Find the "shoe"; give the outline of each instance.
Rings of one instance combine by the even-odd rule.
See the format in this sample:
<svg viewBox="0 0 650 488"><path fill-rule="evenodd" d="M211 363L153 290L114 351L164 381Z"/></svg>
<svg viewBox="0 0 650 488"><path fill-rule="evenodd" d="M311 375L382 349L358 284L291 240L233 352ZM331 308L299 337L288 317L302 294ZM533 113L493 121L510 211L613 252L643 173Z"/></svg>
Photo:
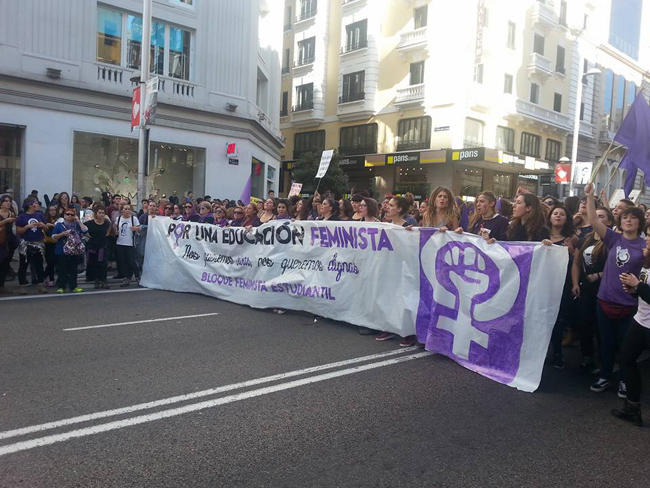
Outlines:
<svg viewBox="0 0 650 488"><path fill-rule="evenodd" d="M55 282L53 280L48 282L47 281L47 286L49 287L53 287L55 286Z"/></svg>
<svg viewBox="0 0 650 488"><path fill-rule="evenodd" d="M639 427L643 427L643 423L641 414L640 403L633 403L625 400L621 409L615 409L611 410L611 414L616 417Z"/></svg>
<svg viewBox="0 0 650 488"><path fill-rule="evenodd" d="M416 342L416 337L413 335L403 338L402 340L399 344L400 347L408 347L413 346Z"/></svg>
<svg viewBox="0 0 650 488"><path fill-rule="evenodd" d="M376 330L363 327L360 327L358 330L359 335L367 336L371 335L375 335L379 334L379 331Z"/></svg>
<svg viewBox="0 0 650 488"><path fill-rule="evenodd" d="M395 336L395 334L386 332L382 332L377 338L376 336L376 341L385 341L391 339Z"/></svg>
<svg viewBox="0 0 650 488"><path fill-rule="evenodd" d="M82 288L78 287L74 289L73 288L72 293L80 293L84 291Z"/></svg>
<svg viewBox="0 0 650 488"><path fill-rule="evenodd" d="M57 294L62 294L66 291L62 288L58 288L56 291Z"/></svg>
<svg viewBox="0 0 650 488"><path fill-rule="evenodd" d="M119 285L121 288L125 288L130 286L130 282L128 278L125 278L121 284Z"/></svg>
<svg viewBox="0 0 650 488"><path fill-rule="evenodd" d="M48 292L44 284L42 283L41 283L37 285L37 289L38 293L45 294L49 293Z"/></svg>
<svg viewBox="0 0 650 488"><path fill-rule="evenodd" d="M601 393L611 388L611 385L609 381L605 379L601 378L597 381L597 382L592 385L591 384L590 390L593 392Z"/></svg>
<svg viewBox="0 0 650 488"><path fill-rule="evenodd" d="M552 367L555 369L561 370L564 369L565 365L563 359L564 358L557 356L559 357L554 357L552 363Z"/></svg>
<svg viewBox="0 0 650 488"><path fill-rule="evenodd" d="M619 398L623 399L627 399L627 395L626 384L622 381L620 381L619 384L618 392L617 394Z"/></svg>

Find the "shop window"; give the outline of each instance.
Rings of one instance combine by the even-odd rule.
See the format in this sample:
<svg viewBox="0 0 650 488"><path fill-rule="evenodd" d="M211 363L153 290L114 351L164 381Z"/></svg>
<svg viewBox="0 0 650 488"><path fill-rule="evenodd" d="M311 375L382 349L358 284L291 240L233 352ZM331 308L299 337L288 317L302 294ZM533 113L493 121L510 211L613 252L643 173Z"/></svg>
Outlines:
<svg viewBox="0 0 650 488"><path fill-rule="evenodd" d="M19 127L7 126L0 125L0 192L3 192L6 186L14 190L14 200L20 204L22 200L21 189L22 145L23 129Z"/></svg>
<svg viewBox="0 0 650 488"><path fill-rule="evenodd" d="M496 148L504 151L514 152L514 143L515 133L514 129L502 126L497 126L497 131Z"/></svg>
<svg viewBox="0 0 650 488"><path fill-rule="evenodd" d="M469 197L469 199L475 198L483 189L483 170L478 168L464 167L460 172L460 197Z"/></svg>
<svg viewBox="0 0 650 488"><path fill-rule="evenodd" d="M520 152L522 155L534 157L539 158L540 156L541 140L540 136L525 132L522 132L521 137Z"/></svg>
<svg viewBox="0 0 650 488"><path fill-rule="evenodd" d="M546 150L546 160L550 162L556 162L560 160L561 154L561 143L562 142L550 139L547 139Z"/></svg>
<svg viewBox="0 0 650 488"><path fill-rule="evenodd" d="M103 192L126 195L132 199L137 198L138 162L138 141L134 139L80 132L75 132L73 146L73 187L78 194L99 196L96 188ZM150 146L149 164L146 181L147 194L168 195L175 191L180 195L191 190L198 196L205 193L205 149L151 141Z"/></svg>
<svg viewBox="0 0 650 488"><path fill-rule="evenodd" d="M309 83L296 87L296 104L293 108L293 112L305 110L313 109L313 83Z"/></svg>
<svg viewBox="0 0 650 488"><path fill-rule="evenodd" d="M494 173L493 180L493 192L497 197L512 198L512 181L513 175L509 174L499 173Z"/></svg>
<svg viewBox="0 0 650 488"><path fill-rule="evenodd" d="M478 120L470 118L465 118L465 125L464 146L465 148L478 147L483 147L483 139L484 123Z"/></svg>
<svg viewBox="0 0 650 488"><path fill-rule="evenodd" d="M514 22L510 21L508 22L507 35L507 48L515 50L516 46L516 25Z"/></svg>
<svg viewBox="0 0 650 488"><path fill-rule="evenodd" d="M295 66L300 66L308 64L313 63L315 58L315 37L312 37L298 42L298 58Z"/></svg>
<svg viewBox="0 0 650 488"><path fill-rule="evenodd" d="M420 84L424 83L424 65L425 67L424 60L420 62L410 64L410 74L409 85L411 86Z"/></svg>
<svg viewBox="0 0 650 488"><path fill-rule="evenodd" d="M428 7L427 5L414 9L414 28L417 29L427 26L428 14Z"/></svg>
<svg viewBox="0 0 650 488"><path fill-rule="evenodd" d="M505 74L504 77L504 93L507 94L512 94L513 92L513 76L509 74Z"/></svg>
<svg viewBox="0 0 650 488"><path fill-rule="evenodd" d="M310 152L318 155L319 156L325 148L325 130L319 130L317 131L312 131L308 132L296 133L294 137L294 151L293 155L294 159L299 159L304 154Z"/></svg>
<svg viewBox="0 0 650 488"><path fill-rule="evenodd" d="M344 53L367 47L367 19L353 23L346 26L346 40Z"/></svg>
<svg viewBox="0 0 650 488"><path fill-rule="evenodd" d="M397 151L403 151L421 149L429 149L431 138L431 117L426 116L424 117L412 118L400 120L398 124L398 134Z"/></svg>
<svg viewBox="0 0 650 488"><path fill-rule="evenodd" d="M339 153L347 155L368 154L372 154L377 152L377 140L378 124L368 124L359 126L345 127L340 130L340 142Z"/></svg>
<svg viewBox="0 0 650 488"><path fill-rule="evenodd" d="M352 73L343 76L342 95L338 103L346 103L346 102L362 100L365 98L364 85L365 87L365 71L358 72Z"/></svg>

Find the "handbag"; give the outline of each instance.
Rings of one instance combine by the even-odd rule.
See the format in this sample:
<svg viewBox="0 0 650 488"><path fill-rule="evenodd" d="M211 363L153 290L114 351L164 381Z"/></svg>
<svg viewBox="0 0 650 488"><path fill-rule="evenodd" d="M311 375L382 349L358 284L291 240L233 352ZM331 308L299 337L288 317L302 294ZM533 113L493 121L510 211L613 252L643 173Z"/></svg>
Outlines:
<svg viewBox="0 0 650 488"><path fill-rule="evenodd" d="M71 234L67 238L65 244L64 242L63 251L64 255L71 256L79 256L85 254L85 245L81 239L76 229L72 229Z"/></svg>

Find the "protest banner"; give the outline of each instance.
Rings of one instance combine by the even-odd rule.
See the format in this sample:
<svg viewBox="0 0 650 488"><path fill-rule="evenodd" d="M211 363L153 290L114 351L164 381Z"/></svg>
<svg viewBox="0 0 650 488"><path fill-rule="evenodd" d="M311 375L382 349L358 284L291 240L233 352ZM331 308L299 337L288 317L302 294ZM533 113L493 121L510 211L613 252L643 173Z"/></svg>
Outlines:
<svg viewBox="0 0 650 488"><path fill-rule="evenodd" d="M293 182L290 191L288 195L289 198L293 196L299 196L303 185L302 183L297 183Z"/></svg>
<svg viewBox="0 0 650 488"><path fill-rule="evenodd" d="M448 356L465 367L497 381L530 392L538 387L546 352L559 307L568 260L566 249L558 246L547 247L537 243L488 243L474 235L436 232L432 229L409 230L389 224L315 221L271 222L255 229L221 227L156 217L149 226L141 285L150 288L203 294L258 308L281 308L305 311L357 325L407 336L416 333L428 349ZM543 269L545 273L531 273L533 269Z"/></svg>
<svg viewBox="0 0 650 488"><path fill-rule="evenodd" d="M316 178L323 178L325 175L328 169L333 156L333 150L327 150L322 152L321 160L320 163Z"/></svg>

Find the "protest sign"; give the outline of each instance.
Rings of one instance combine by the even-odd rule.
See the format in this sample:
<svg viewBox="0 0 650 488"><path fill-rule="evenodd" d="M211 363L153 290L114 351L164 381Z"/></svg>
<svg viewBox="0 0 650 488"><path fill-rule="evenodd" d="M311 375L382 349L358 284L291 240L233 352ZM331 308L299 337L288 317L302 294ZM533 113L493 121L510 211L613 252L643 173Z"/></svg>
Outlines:
<svg viewBox="0 0 650 488"><path fill-rule="evenodd" d="M327 150L322 152L321 160L320 163L316 178L323 178L328 170L331 160L333 156L333 150Z"/></svg>
<svg viewBox="0 0 650 488"><path fill-rule="evenodd" d="M302 183L292 183L292 184L288 197L297 196L299 196L303 185Z"/></svg>
<svg viewBox="0 0 650 488"><path fill-rule="evenodd" d="M357 325L407 336L416 333L429 350L445 354L460 364L487 377L526 391L534 391L539 384L544 359L559 306L568 259L566 248L530 243L499 243L490 245L477 236L435 232L431 229L409 230L388 224L315 221L271 222L254 229L230 228L158 218L150 223L141 285L151 288L199 293L258 308L281 308L305 311ZM531 269L544 269L545 273L531 273Z"/></svg>

